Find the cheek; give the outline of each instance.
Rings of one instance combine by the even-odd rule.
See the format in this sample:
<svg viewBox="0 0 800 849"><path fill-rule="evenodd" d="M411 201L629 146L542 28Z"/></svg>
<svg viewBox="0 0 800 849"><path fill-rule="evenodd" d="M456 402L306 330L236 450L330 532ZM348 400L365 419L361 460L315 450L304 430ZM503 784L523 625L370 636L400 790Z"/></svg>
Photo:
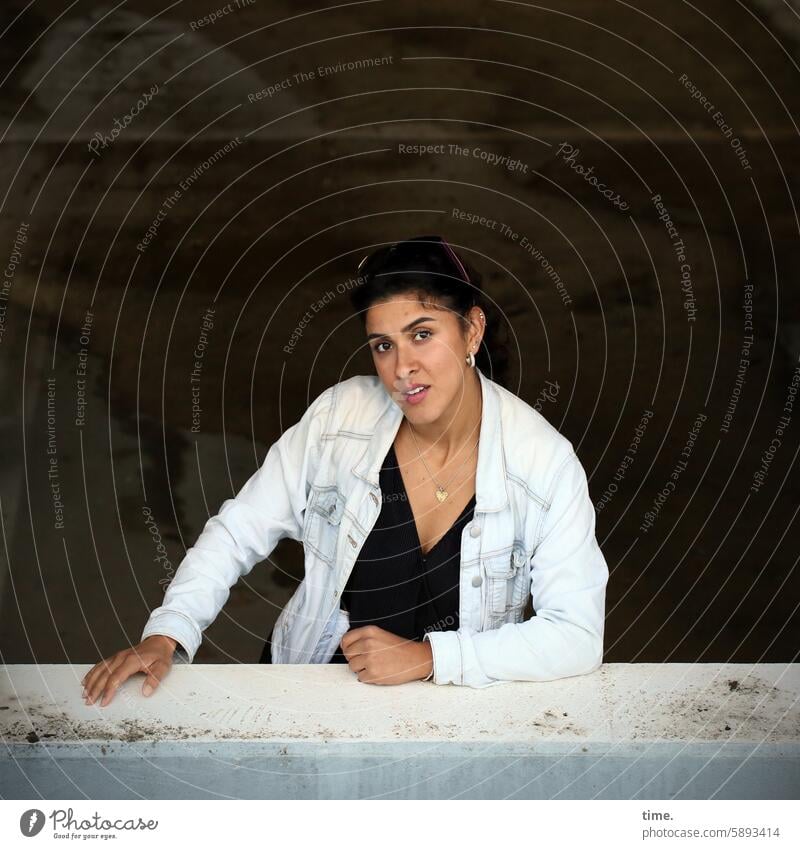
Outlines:
<svg viewBox="0 0 800 849"><path fill-rule="evenodd" d="M376 374L389 392L393 391L393 382L395 377L393 367L388 358L373 355L373 363Z"/></svg>
<svg viewBox="0 0 800 849"><path fill-rule="evenodd" d="M438 370L446 373L451 372L455 374L458 367L461 347L459 347L459 340L454 340L449 338L445 339L440 338L436 340L433 340L426 355L426 360L437 365Z"/></svg>

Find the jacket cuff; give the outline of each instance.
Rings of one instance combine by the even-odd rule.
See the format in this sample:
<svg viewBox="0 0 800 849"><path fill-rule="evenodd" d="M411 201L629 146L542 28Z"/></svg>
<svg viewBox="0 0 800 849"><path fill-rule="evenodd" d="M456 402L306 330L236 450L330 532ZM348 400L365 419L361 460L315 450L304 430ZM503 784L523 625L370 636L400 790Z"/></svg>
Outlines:
<svg viewBox="0 0 800 849"><path fill-rule="evenodd" d="M486 675L475 650L475 641L471 632L461 629L457 631L433 631L425 634L422 640L430 642L433 654L434 672L433 682L437 684L452 684L478 688L485 688L509 682L512 679L496 679Z"/></svg>
<svg viewBox="0 0 800 849"><path fill-rule="evenodd" d="M178 643L173 656L173 663L191 663L202 640L202 636L196 624L186 615L176 611L165 611L152 614L142 633L141 640L154 635L164 635L172 638Z"/></svg>
<svg viewBox="0 0 800 849"><path fill-rule="evenodd" d="M462 655L458 631L433 631L426 633L423 637L423 642L428 641L431 646L433 657L433 669L434 673L432 679L435 684L461 684L463 680Z"/></svg>

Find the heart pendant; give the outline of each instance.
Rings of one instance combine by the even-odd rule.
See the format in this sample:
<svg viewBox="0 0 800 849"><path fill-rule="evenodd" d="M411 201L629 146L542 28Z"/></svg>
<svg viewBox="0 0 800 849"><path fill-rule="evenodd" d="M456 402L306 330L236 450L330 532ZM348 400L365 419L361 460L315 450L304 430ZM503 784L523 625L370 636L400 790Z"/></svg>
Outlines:
<svg viewBox="0 0 800 849"><path fill-rule="evenodd" d="M436 492L436 496L440 503L444 501L448 496L448 492L440 488Z"/></svg>

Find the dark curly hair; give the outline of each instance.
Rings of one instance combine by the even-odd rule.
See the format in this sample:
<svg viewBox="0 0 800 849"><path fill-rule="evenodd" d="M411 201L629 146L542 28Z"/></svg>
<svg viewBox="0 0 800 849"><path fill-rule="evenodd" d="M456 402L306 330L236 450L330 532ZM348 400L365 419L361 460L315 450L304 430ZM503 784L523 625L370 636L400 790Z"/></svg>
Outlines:
<svg viewBox="0 0 800 849"><path fill-rule="evenodd" d="M461 318L465 335L469 329L468 311L475 306L480 307L485 316L485 328L480 348L476 356L476 366L491 379L507 388L509 358L505 325L501 320L500 313L481 288L482 275L454 251L442 236L432 235L414 237L382 247L365 257L358 266L357 283L350 293L351 305L365 327L367 309L375 303L399 294L414 293L423 301L429 301L451 311Z"/></svg>

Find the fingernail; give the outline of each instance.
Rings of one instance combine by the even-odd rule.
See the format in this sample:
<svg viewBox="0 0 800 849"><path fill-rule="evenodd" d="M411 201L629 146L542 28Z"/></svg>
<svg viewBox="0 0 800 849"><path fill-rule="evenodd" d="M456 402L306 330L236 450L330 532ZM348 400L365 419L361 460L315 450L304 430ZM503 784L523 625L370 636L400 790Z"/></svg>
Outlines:
<svg viewBox="0 0 800 849"><path fill-rule="evenodd" d="M147 684L145 684L143 688L143 694L146 696L150 696L153 691L153 689L151 685Z"/></svg>

